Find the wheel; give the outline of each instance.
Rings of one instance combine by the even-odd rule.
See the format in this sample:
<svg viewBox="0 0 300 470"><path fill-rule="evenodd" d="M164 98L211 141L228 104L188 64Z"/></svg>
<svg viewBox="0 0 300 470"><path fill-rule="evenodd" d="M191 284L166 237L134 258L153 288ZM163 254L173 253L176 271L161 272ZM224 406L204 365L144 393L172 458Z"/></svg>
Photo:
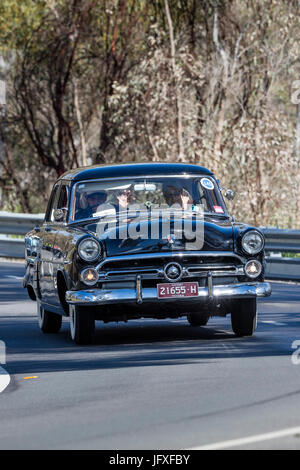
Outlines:
<svg viewBox="0 0 300 470"><path fill-rule="evenodd" d="M89 344L92 342L95 325L95 320L94 315L81 307L70 305L69 308L70 332L72 340L78 344Z"/></svg>
<svg viewBox="0 0 300 470"><path fill-rule="evenodd" d="M38 300L37 303L37 310L38 322L41 330L45 333L58 333L61 327L62 323L62 316L46 310L42 307L40 302Z"/></svg>
<svg viewBox="0 0 300 470"><path fill-rule="evenodd" d="M257 326L257 302L256 298L252 299L244 299L237 302L234 306L232 310L231 317L231 321L233 332L238 336L252 336Z"/></svg>
<svg viewBox="0 0 300 470"><path fill-rule="evenodd" d="M191 313L187 315L187 319L191 326L195 327L200 326L204 326L207 324L209 317L210 316L204 316L200 314L196 313Z"/></svg>

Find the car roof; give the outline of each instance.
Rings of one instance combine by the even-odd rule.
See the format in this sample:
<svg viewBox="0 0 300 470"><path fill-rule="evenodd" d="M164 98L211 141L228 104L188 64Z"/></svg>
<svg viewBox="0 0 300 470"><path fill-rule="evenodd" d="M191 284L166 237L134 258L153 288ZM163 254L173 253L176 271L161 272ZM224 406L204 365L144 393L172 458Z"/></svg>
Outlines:
<svg viewBox="0 0 300 470"><path fill-rule="evenodd" d="M203 167L194 164L174 163L133 163L129 164L103 165L96 165L88 167L84 167L71 170L63 174L59 179L76 181L94 179L118 177L165 175L187 175L191 174L208 175L214 175L211 171Z"/></svg>

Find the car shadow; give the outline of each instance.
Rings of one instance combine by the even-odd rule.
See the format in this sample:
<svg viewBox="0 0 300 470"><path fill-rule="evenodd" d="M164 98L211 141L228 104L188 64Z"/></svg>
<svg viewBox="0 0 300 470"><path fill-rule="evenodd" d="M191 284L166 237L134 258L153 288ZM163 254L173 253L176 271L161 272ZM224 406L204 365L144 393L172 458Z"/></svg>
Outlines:
<svg viewBox="0 0 300 470"><path fill-rule="evenodd" d="M260 325L254 337L237 338L232 332L229 318L222 320L220 325L214 324L203 327L191 327L185 319L173 321L154 321L144 320L129 322L125 324L105 324L98 322L93 344L82 346L77 345L72 342L69 335L68 320L64 320L62 329L59 334L44 334L40 331L35 317L25 315L16 317L1 317L1 328L0 337L6 343L7 353L7 363L5 367L10 374L28 374L46 372L112 369L138 367L175 365L182 364L201 364L209 362L218 362L225 358L243 358L250 357L291 355L290 341L282 342L280 335L273 337L268 326ZM299 327L299 313L293 322L289 316L288 327L293 331Z"/></svg>

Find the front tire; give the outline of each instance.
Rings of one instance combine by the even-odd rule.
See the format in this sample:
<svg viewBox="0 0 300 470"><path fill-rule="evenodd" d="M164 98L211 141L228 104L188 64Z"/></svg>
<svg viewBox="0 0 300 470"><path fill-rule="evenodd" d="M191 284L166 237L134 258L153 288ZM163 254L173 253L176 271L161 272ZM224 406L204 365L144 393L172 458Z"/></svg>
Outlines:
<svg viewBox="0 0 300 470"><path fill-rule="evenodd" d="M194 327L201 326L205 326L207 323L209 319L209 316L204 316L200 314L196 313L190 313L187 315L187 319L191 326Z"/></svg>
<svg viewBox="0 0 300 470"><path fill-rule="evenodd" d="M94 315L87 310L88 309L84 310L84 308L73 305L69 305L70 334L73 341L77 344L88 344L92 343L95 327L95 320Z"/></svg>
<svg viewBox="0 0 300 470"><path fill-rule="evenodd" d="M236 335L240 337L245 336L252 336L256 329L257 325L257 299L255 298L253 299L243 299L235 304L232 310L231 317L232 330Z"/></svg>
<svg viewBox="0 0 300 470"><path fill-rule="evenodd" d="M37 313L39 326L43 333L58 333L60 330L62 323L62 316L46 310L42 307L40 301L37 301Z"/></svg>

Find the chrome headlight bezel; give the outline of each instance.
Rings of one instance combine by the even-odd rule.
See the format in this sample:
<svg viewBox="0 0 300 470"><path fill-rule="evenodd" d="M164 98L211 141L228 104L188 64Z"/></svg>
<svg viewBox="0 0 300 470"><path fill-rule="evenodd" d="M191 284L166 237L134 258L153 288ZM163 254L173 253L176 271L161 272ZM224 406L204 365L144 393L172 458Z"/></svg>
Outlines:
<svg viewBox="0 0 300 470"><path fill-rule="evenodd" d="M245 273L249 278L254 279L258 278L261 274L263 269L263 267L259 260L255 259L251 259L253 260L250 260L245 264L244 269ZM247 271L250 266L254 264L257 270L256 272Z"/></svg>
<svg viewBox="0 0 300 470"><path fill-rule="evenodd" d="M259 232L256 230L248 230L242 237L241 242L241 246L244 252L248 255L256 255L261 252L264 248L265 244L264 236ZM249 244L252 236L252 240L256 239L257 243L256 247L250 246Z"/></svg>
<svg viewBox="0 0 300 470"><path fill-rule="evenodd" d="M93 267L88 267L84 269L83 269L80 274L81 281L86 285L91 286L93 286L98 283L99 278L99 274L97 270ZM85 277L88 272L94 276L92 280L91 278L90 280Z"/></svg>
<svg viewBox="0 0 300 470"><path fill-rule="evenodd" d="M89 263L94 262L99 259L102 254L102 248L100 244L96 239L91 237L87 237L80 241L78 245L77 250L79 257L84 261ZM87 251L83 251L88 249L88 245L89 245L89 249L91 253L90 256L89 256ZM92 246L94 246L94 250L92 250Z"/></svg>

